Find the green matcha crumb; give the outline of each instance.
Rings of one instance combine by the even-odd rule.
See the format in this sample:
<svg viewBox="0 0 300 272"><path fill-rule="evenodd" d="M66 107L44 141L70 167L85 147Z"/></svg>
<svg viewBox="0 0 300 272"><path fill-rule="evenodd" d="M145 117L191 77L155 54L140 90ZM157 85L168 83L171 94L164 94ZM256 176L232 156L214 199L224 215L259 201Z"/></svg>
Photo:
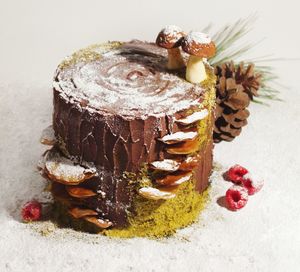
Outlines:
<svg viewBox="0 0 300 272"><path fill-rule="evenodd" d="M103 234L113 237L125 238L138 237L146 237L157 238L169 236L175 233L177 229L182 228L196 221L201 211L205 208L209 198L208 190L207 190L200 194L194 190L195 181L191 181L183 184L178 188L176 197L169 200L162 200L158 201L145 199L139 196L136 199L134 203L135 210L135 214L132 214L129 218L129 227L122 229L112 229L103 231Z"/></svg>
<svg viewBox="0 0 300 272"><path fill-rule="evenodd" d="M60 69L64 69L70 67L70 66L80 62L88 62L100 59L101 57L101 53L103 53L109 50L117 48L123 44L120 42L107 42L109 43L102 44L98 44L92 45L88 47L75 52L70 56L65 59L59 66Z"/></svg>

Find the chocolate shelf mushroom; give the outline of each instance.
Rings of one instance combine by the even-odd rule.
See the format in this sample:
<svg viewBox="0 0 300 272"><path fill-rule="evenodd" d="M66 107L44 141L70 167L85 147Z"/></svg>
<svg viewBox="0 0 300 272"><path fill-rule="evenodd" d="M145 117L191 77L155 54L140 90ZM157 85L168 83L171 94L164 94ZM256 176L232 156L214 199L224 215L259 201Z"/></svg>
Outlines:
<svg viewBox="0 0 300 272"><path fill-rule="evenodd" d="M212 41L210 37L206 34L199 32L191 32L182 40L182 48L186 53L190 54L190 56L187 64L186 73L186 80L192 83L200 83L206 79L207 77L205 66L203 62L203 58L209 58L215 55L216 50L215 45Z"/></svg>

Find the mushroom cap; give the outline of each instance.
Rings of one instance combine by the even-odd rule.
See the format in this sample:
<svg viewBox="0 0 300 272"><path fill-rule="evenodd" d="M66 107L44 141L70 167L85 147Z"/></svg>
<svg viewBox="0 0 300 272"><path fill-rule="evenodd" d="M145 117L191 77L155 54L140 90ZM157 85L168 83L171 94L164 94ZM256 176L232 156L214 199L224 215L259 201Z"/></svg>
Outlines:
<svg viewBox="0 0 300 272"><path fill-rule="evenodd" d="M178 27L174 25L168 25L160 31L156 39L156 44L161 47L168 49L179 47L181 44L182 40L186 34Z"/></svg>
<svg viewBox="0 0 300 272"><path fill-rule="evenodd" d="M211 39L207 34L199 32L191 32L186 36L185 36L182 42L182 48L186 53L203 58L209 58L215 55L216 49L214 42Z"/></svg>

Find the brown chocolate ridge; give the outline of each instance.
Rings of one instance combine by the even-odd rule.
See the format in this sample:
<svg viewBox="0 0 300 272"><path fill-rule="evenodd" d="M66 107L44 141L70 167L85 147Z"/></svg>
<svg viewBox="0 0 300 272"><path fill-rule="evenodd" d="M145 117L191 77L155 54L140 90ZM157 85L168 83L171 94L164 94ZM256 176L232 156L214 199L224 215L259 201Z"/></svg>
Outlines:
<svg viewBox="0 0 300 272"><path fill-rule="evenodd" d="M97 171L98 175L80 184L80 187L92 190L98 193L98 196L87 198L75 198L69 195L66 190L66 186L62 184L54 182L52 184L52 193L55 199L60 202L69 207L78 207L87 208L98 212L98 217L107 219L113 222L114 226L121 227L125 227L127 224L127 220L129 213L134 213L131 205L135 194L134 187L130 186L128 178L117 178L110 174L102 171ZM193 172L193 177L196 181L196 190L201 193L206 189L209 183L209 177L211 173L213 157L212 151L213 143L211 139L198 154L201 158L198 163Z"/></svg>
<svg viewBox="0 0 300 272"><path fill-rule="evenodd" d="M158 117L160 118L150 117L146 120L138 119L129 121L117 116L105 116L88 111L70 103L62 98L56 90L54 90L54 103L53 126L57 137L63 141L68 156L74 157L79 161L93 162L97 166L99 177L93 179L97 190L101 190L107 196L105 200L85 200L89 203L88 208L96 207L98 202L98 209L104 217L109 219L116 224L122 225L126 223L126 219L132 198L131 192L126 180L121 178L124 172L136 173L139 171L142 164L166 158L178 158L178 156L166 153L164 144L156 139L162 137L167 134L181 130L180 125L172 120L185 116L181 113L176 114L177 117L172 116Z"/></svg>

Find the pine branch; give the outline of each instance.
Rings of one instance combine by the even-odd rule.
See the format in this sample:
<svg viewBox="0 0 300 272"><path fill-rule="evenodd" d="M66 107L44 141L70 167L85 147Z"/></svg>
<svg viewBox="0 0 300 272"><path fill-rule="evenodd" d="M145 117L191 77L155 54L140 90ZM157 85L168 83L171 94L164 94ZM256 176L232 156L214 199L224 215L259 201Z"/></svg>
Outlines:
<svg viewBox="0 0 300 272"><path fill-rule="evenodd" d="M256 19L256 16L250 16L245 19L240 19L236 21L236 22L232 24L228 24L223 27L218 31L212 37L215 42L217 46L217 52L216 56L210 59L211 65L216 65L220 63L220 60L225 61L232 60L232 57L238 57L243 55L251 49L251 45L239 46L236 45L242 38L252 30L252 26Z"/></svg>
<svg viewBox="0 0 300 272"><path fill-rule="evenodd" d="M258 43L254 44L248 42L245 44L241 44L242 39L252 30L253 23L256 21L257 17L254 15L244 19L238 19L235 23L226 25L216 32L212 37L216 44L217 48L217 53L214 57L210 59L210 63L214 66L219 65L222 63L232 61L238 63L240 59L250 52ZM254 71L261 74L261 86L259 90L259 97L254 100L255 103L266 104L263 100L280 100L278 97L279 92L278 88L279 84L275 81L279 78L274 72L272 67L269 64L270 62L284 60L280 58L271 58L271 55L249 59L243 62L257 64ZM209 31L213 28L211 24L205 28L205 32Z"/></svg>

